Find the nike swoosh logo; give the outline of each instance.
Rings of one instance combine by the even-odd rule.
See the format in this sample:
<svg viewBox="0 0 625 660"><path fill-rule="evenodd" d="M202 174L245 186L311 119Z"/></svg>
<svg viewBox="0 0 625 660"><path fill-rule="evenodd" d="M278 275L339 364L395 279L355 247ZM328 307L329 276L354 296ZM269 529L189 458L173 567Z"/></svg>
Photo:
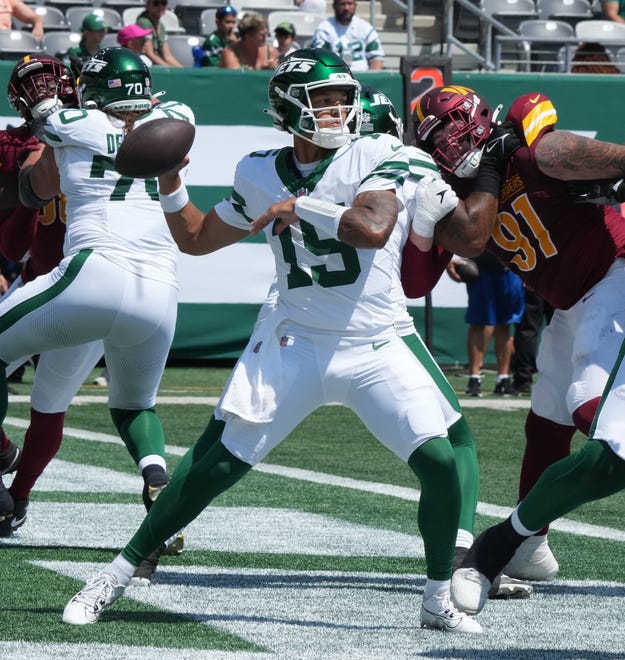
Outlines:
<svg viewBox="0 0 625 660"><path fill-rule="evenodd" d="M489 153L497 146L500 141L503 145L503 143L508 135L504 135L491 141L487 144L486 148L486 152ZM502 152L504 151L502 146Z"/></svg>
<svg viewBox="0 0 625 660"><path fill-rule="evenodd" d="M442 190L437 193L437 194L440 198L440 203L442 204L444 200L444 197L446 193L446 190Z"/></svg>
<svg viewBox="0 0 625 660"><path fill-rule="evenodd" d="M384 346L390 343L390 340L386 340L388 341L378 342L380 343L373 342L372 345L373 350L376 351L380 349Z"/></svg>
<svg viewBox="0 0 625 660"><path fill-rule="evenodd" d="M535 98L531 99L529 99L530 103L535 104L539 100L540 96L540 94L538 94Z"/></svg>
<svg viewBox="0 0 625 660"><path fill-rule="evenodd" d="M401 149L403 145L398 145L400 146L391 146L391 150L394 152L396 152Z"/></svg>
<svg viewBox="0 0 625 660"><path fill-rule="evenodd" d="M594 291L583 297L582 302L583 303L584 303L595 293L597 292Z"/></svg>

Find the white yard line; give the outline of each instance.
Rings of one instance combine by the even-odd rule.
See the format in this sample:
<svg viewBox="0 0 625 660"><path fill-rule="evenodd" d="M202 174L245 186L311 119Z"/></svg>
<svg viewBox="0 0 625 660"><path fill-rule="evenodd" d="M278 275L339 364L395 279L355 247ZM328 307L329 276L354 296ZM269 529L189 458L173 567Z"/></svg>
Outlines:
<svg viewBox="0 0 625 660"><path fill-rule="evenodd" d="M409 501L419 501L420 490L388 484L354 479L297 468L283 466L266 463L255 466L255 471L308 482L334 486L398 498ZM625 541L625 531L607 527L578 522L563 518L551 524L551 528L572 534L621 541ZM64 427L64 436L93 441L124 445L120 438L113 435L69 427ZM500 519L506 518L512 512L511 508L480 502L477 508L479 514ZM27 428L28 424L26 420L13 417L6 417L5 424L20 428ZM187 450L183 447L167 445L166 452L171 455L180 456L185 454ZM216 399L212 397L192 397L197 404L196 399ZM171 397L178 402L183 398Z"/></svg>

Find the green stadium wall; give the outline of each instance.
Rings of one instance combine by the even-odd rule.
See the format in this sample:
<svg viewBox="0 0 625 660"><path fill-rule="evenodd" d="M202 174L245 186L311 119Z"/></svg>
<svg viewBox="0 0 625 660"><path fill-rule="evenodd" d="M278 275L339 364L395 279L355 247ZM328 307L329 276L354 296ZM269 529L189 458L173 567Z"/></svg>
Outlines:
<svg viewBox="0 0 625 660"><path fill-rule="evenodd" d="M196 69L176 70L153 68L154 91L167 90L165 98L183 101L194 109L198 129L187 180L192 200L200 207L207 209L228 194L236 163L243 154L259 148L269 148L288 143L288 136L273 129L270 117L264 113L269 72ZM179 313L176 334L171 354L172 359L205 360L238 357L246 342L272 276L272 257L264 240L254 239L201 258L181 257ZM493 104L503 103L502 117L515 97L526 92L541 91L553 99L559 114L559 127L613 142L625 142L621 95L621 76L586 75L463 73L453 74L453 82L474 88ZM466 363L465 286L454 283L444 274L432 295L433 311L432 350L440 364ZM385 92L399 109L403 107L403 83L400 73L385 72L358 75L359 80ZM410 302L410 309L419 331L424 335L425 309L423 299ZM17 121L4 97L0 110L4 124ZM0 70L7 82L13 63L0 61ZM493 362L492 346L486 361Z"/></svg>

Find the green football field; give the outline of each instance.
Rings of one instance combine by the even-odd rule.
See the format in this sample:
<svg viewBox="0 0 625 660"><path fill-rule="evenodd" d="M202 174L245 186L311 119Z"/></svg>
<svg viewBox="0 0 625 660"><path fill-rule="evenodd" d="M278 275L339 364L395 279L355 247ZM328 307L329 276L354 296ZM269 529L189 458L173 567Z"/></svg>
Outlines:
<svg viewBox="0 0 625 660"><path fill-rule="evenodd" d="M0 658L24 660L58 658L156 658L160 660L207 658L477 658L516 660L522 658L625 658L625 642L622 630L625 590L623 494L583 507L552 527L549 540L562 568L556 580L536 585L533 597L524 601L490 601L479 617L486 634L478 636L454 636L418 628L425 564L417 524L419 485L407 467L374 440L350 410L337 406L325 407L311 416L240 483L219 498L187 528L184 554L164 558L152 588L129 588L95 626L74 627L61 624L62 608L88 577L117 554L143 517L140 476L114 430L108 414L105 388L85 385L67 415L63 447L33 491L27 524L11 539L0 541ZM507 515L515 502L528 398L502 399L488 394L480 399L461 398L477 439L482 478L477 531ZM157 408L165 425L169 470L205 427L229 369L168 367L163 380ZM9 405L6 434L21 445L26 424L32 372L30 368ZM452 374L449 381L462 392L466 377ZM484 392L492 391L492 375L487 375Z"/></svg>

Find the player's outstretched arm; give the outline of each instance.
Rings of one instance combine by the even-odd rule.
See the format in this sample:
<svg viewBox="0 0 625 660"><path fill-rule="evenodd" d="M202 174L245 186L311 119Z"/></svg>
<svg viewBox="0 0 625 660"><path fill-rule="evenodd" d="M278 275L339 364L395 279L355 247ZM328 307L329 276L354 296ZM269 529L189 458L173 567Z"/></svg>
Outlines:
<svg viewBox="0 0 625 660"><path fill-rule="evenodd" d="M536 162L541 172L551 177L563 180L610 179L619 179L625 177L625 146L597 140L574 134L568 131L558 130L546 134L541 138L535 149Z"/></svg>
<svg viewBox="0 0 625 660"><path fill-rule="evenodd" d="M213 208L206 215L201 211L190 201L186 188L179 175L179 171L188 164L188 156L174 169L159 177L159 197L170 232L181 252L195 256L208 254L228 245L235 243L248 235L247 231L232 226L222 221Z"/></svg>

